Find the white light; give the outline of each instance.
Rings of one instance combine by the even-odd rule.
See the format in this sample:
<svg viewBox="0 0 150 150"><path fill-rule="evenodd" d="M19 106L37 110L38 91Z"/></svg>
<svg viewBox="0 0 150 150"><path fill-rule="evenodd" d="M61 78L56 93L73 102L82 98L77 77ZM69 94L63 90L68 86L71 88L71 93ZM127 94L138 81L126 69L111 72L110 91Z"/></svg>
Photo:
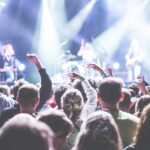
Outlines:
<svg viewBox="0 0 150 150"><path fill-rule="evenodd" d="M66 25L64 29L65 33L68 38L72 38L76 36L82 27L85 21L92 10L92 9L94 6L97 0L93 0L89 2L76 16Z"/></svg>
<svg viewBox="0 0 150 150"><path fill-rule="evenodd" d="M25 69L25 65L24 64L20 64L18 69L20 70L18 71L24 71Z"/></svg>
<svg viewBox="0 0 150 150"><path fill-rule="evenodd" d="M120 64L117 62L116 61L113 65L113 68L114 70L118 70L120 68Z"/></svg>
<svg viewBox="0 0 150 150"><path fill-rule="evenodd" d="M6 3L4 2L0 2L0 7L5 7L6 5Z"/></svg>

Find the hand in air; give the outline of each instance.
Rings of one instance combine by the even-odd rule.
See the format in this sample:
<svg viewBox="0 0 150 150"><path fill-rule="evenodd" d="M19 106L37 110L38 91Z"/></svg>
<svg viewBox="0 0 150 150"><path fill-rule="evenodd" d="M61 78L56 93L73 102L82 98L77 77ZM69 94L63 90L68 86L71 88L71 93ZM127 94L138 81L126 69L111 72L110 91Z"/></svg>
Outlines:
<svg viewBox="0 0 150 150"><path fill-rule="evenodd" d="M139 82L134 83L134 86L138 88L143 94L148 94L148 92L145 86L145 83L144 76L139 76L137 77L138 81Z"/></svg>
<svg viewBox="0 0 150 150"><path fill-rule="evenodd" d="M29 54L29 52L26 56L28 60L35 64L37 64L39 61L39 59L37 55L35 54Z"/></svg>
<svg viewBox="0 0 150 150"><path fill-rule="evenodd" d="M104 72L102 67L99 66L95 64L87 64L87 66L86 64L87 68L91 68L101 73L103 73Z"/></svg>
<svg viewBox="0 0 150 150"><path fill-rule="evenodd" d="M66 75L71 79L69 80L77 79L84 80L84 77L83 76L79 74L74 72L71 72Z"/></svg>

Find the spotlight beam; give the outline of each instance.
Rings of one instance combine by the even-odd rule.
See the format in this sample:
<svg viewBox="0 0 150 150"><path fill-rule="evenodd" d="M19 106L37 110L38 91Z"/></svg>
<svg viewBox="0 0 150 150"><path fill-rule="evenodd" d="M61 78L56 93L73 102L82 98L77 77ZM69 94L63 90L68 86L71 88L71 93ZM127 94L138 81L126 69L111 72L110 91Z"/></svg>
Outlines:
<svg viewBox="0 0 150 150"><path fill-rule="evenodd" d="M41 8L40 12L39 21L36 31L35 40L35 48L38 49L38 53L42 60L45 65L46 68L49 68L48 71L49 74L54 75L55 73L55 67L57 62L56 61L57 57L59 56L61 47L59 45L61 44L60 41L58 33L53 19L49 5L49 0L42 0L41 4Z"/></svg>
<svg viewBox="0 0 150 150"><path fill-rule="evenodd" d="M64 29L65 33L64 33L68 38L72 38L71 39L75 37L78 33L82 27L83 24L87 18L95 4L97 0L93 0L89 2L76 16L65 26L65 31Z"/></svg>
<svg viewBox="0 0 150 150"><path fill-rule="evenodd" d="M107 61L109 62L111 59L113 55L116 51L120 44L127 31L130 30L134 29L136 27L135 23L138 18L138 17L142 12L144 9L146 5L149 1L150 0L145 0L144 2L139 5L135 6L135 9L130 10L128 14L122 19L121 19L116 23L105 31L94 40L93 40L92 44L94 45L95 49L101 51L102 48L108 55Z"/></svg>

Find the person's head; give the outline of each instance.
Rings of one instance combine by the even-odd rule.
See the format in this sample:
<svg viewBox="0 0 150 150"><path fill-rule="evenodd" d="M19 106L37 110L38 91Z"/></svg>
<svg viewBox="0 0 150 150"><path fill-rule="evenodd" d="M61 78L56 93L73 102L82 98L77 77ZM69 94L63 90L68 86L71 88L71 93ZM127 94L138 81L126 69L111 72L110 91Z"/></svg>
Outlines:
<svg viewBox="0 0 150 150"><path fill-rule="evenodd" d="M27 80L21 79L16 81L15 82L11 89L11 93L13 96L16 101L16 99L19 88L25 84L29 83L26 81Z"/></svg>
<svg viewBox="0 0 150 150"><path fill-rule="evenodd" d="M136 93L133 89L129 88L127 89L130 91L131 97L132 98L136 97Z"/></svg>
<svg viewBox="0 0 150 150"><path fill-rule="evenodd" d="M132 84L128 86L128 88L134 91L135 97L138 97L139 91L140 90L136 87L134 83L132 83Z"/></svg>
<svg viewBox="0 0 150 150"><path fill-rule="evenodd" d="M25 84L19 88L17 95L17 102L18 102L20 107L20 111L23 111L24 114L24 112L27 113L33 113L35 112L40 100L38 99L40 99L39 94L39 90L35 85L31 84Z"/></svg>
<svg viewBox="0 0 150 150"><path fill-rule="evenodd" d="M122 90L123 82L120 78L110 77L106 77L108 78L105 78L102 80L101 81L99 84L98 94L101 101L106 103L109 104L114 105L118 103L121 98L122 94Z"/></svg>
<svg viewBox="0 0 150 150"><path fill-rule="evenodd" d="M119 132L116 124L112 116L107 112L102 111L98 111L96 112L95 112L90 116L89 117L83 125L83 127L82 127L78 137L77 136L77 141L75 145L73 150L98 150L102 149L107 150L121 150L122 146L122 144Z"/></svg>
<svg viewBox="0 0 150 150"><path fill-rule="evenodd" d="M10 96L10 89L8 85L0 85L0 93L2 93L7 96Z"/></svg>
<svg viewBox="0 0 150 150"><path fill-rule="evenodd" d="M63 94L64 94L66 90L72 88L68 85L59 85L55 87L54 92L54 98L57 104L59 110L60 108L61 110L61 98Z"/></svg>
<svg viewBox="0 0 150 150"><path fill-rule="evenodd" d="M8 43L4 45L3 44L1 51L3 56L4 55L6 57L11 57L15 55L15 52L13 48L12 44Z"/></svg>
<svg viewBox="0 0 150 150"><path fill-rule="evenodd" d="M150 135L150 104L148 105L143 109L140 119L140 121L137 127L137 131L135 137L134 136L134 141L136 145L136 150L149 150L150 146L150 141L149 143Z"/></svg>
<svg viewBox="0 0 150 150"><path fill-rule="evenodd" d="M123 98L119 103L119 109L124 111L128 112L130 107L131 101L131 95L129 90L124 88L123 87L123 91L124 95Z"/></svg>
<svg viewBox="0 0 150 150"><path fill-rule="evenodd" d="M53 143L52 145L53 137L53 133L47 125L41 122L36 121L33 117L27 114L20 114L15 116L4 124L0 130L0 147L4 150L53 150Z"/></svg>
<svg viewBox="0 0 150 150"><path fill-rule="evenodd" d="M39 120L45 123L51 128L55 135L54 140L54 146L56 150L57 150L61 149L63 144L65 143L68 136L71 132L73 127L73 125L71 121L66 115L66 114L61 111L57 110L49 110L51 111L46 111L40 114L38 120Z"/></svg>
<svg viewBox="0 0 150 150"><path fill-rule="evenodd" d="M98 81L94 79L90 78L89 77L88 81L93 88L97 91L98 85Z"/></svg>
<svg viewBox="0 0 150 150"><path fill-rule="evenodd" d="M135 109L137 110L135 110L138 114L139 117L141 113L145 107L146 106L149 104L150 104L150 95L144 95L142 96L138 99L138 100L136 104L136 108Z"/></svg>
<svg viewBox="0 0 150 150"><path fill-rule="evenodd" d="M81 93L83 97L84 102L88 101L87 100L87 97L82 85L82 81L80 80L75 80L73 84L73 87L81 92Z"/></svg>
<svg viewBox="0 0 150 150"><path fill-rule="evenodd" d="M82 81L80 80L75 80L73 84L73 87L81 92L81 93L83 97L84 102L88 101L87 100L87 97L84 89L82 85ZM91 86L96 90L97 90L97 84L96 80L89 78L88 81Z"/></svg>
<svg viewBox="0 0 150 150"><path fill-rule="evenodd" d="M75 89L70 89L66 91L61 98L62 107L64 111L67 115L69 118L70 119L74 122L77 118L79 118L81 112L83 107L83 98L80 92L81 91L79 91Z"/></svg>

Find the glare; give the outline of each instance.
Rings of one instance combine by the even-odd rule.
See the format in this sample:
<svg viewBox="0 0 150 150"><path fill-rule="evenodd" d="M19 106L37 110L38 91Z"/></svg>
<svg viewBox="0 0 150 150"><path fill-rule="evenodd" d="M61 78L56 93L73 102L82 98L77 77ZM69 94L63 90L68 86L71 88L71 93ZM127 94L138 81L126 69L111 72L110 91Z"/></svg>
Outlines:
<svg viewBox="0 0 150 150"><path fill-rule="evenodd" d="M119 46L122 40L125 35L128 28L126 20L122 19L121 20L117 22L117 23L113 25L101 34L95 39L94 39L92 44L94 45L95 49L99 50L100 52L101 48L108 54L107 60L105 60L109 62L112 58L113 54L117 51L117 49Z"/></svg>
<svg viewBox="0 0 150 150"><path fill-rule="evenodd" d="M120 64L118 62L114 62L116 63L113 63L113 69L115 70L119 70L120 68Z"/></svg>
<svg viewBox="0 0 150 150"><path fill-rule="evenodd" d="M4 2L0 2L0 7L5 7L6 5L6 3Z"/></svg>
<svg viewBox="0 0 150 150"><path fill-rule="evenodd" d="M20 64L18 69L20 70L18 71L24 71L26 67L25 66L24 64Z"/></svg>
<svg viewBox="0 0 150 150"><path fill-rule="evenodd" d="M59 56L61 47L60 46L61 43L60 42L58 33L53 19L49 4L49 0L42 0L41 4L41 8L40 12L39 21L36 31L35 42L35 48L38 49L38 53L44 63L47 68L49 68L48 71L51 75L52 74L54 73L56 68L55 68L57 61L56 63L56 58Z"/></svg>
<svg viewBox="0 0 150 150"><path fill-rule="evenodd" d="M123 15L120 17L120 12L118 15L120 18L120 19L113 24L97 37L94 39L92 44L94 45L95 49L101 51L102 48L107 54L107 56L108 56L106 61L109 62L110 62L116 52L121 44L123 39L124 39L128 32L130 32L130 34L135 34L141 31L143 32L143 34L149 33L146 35L149 36L150 30L145 31L145 27L149 28L150 29L149 26L145 26L144 21L144 16L143 16L145 8L149 0L139 1L132 1L128 0L128 2L123 2L126 4L124 7L122 3L117 6L119 10L120 9L123 8L124 8L124 12L126 7L127 12ZM114 5L113 1L111 0L109 0L109 5ZM121 4L123 6L120 8ZM113 10L115 9L113 6ZM122 14L124 13L122 12L121 12ZM112 12L113 14L113 11Z"/></svg>
<svg viewBox="0 0 150 150"><path fill-rule="evenodd" d="M76 16L67 24L64 30L65 31L64 33L68 38L72 38L75 37L75 34L76 36L82 27L85 21L92 10L92 9L94 6L97 0L91 0Z"/></svg>
<svg viewBox="0 0 150 150"><path fill-rule="evenodd" d="M55 24L55 26L59 33L59 38L60 36L61 40L64 40L64 36L62 31L65 31L61 28L65 26L67 22L65 6L65 0L50 0L48 1L49 3L49 8L51 12L51 16L53 17L53 20Z"/></svg>

